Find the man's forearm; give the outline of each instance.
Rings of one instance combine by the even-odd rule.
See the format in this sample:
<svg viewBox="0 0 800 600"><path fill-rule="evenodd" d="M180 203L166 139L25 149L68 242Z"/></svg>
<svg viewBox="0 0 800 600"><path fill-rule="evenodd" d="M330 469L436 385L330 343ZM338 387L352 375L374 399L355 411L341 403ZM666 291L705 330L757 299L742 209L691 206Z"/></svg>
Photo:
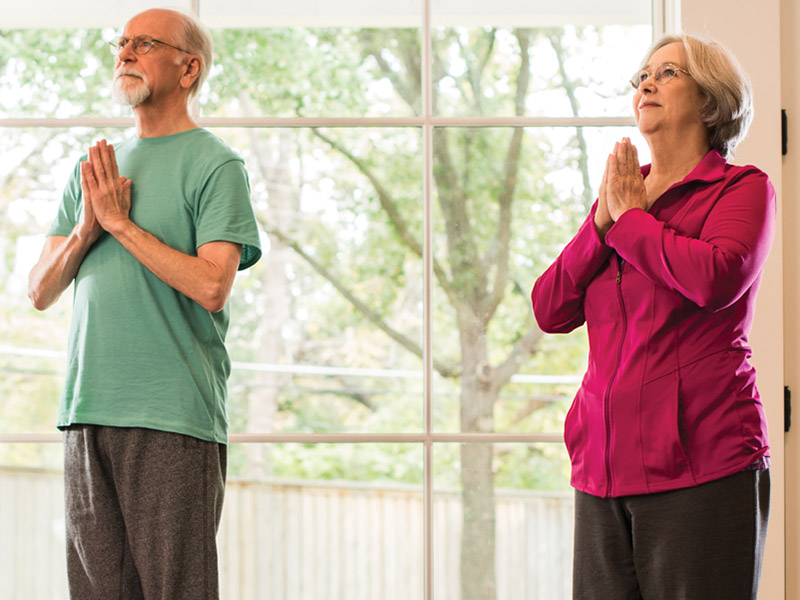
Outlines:
<svg viewBox="0 0 800 600"><path fill-rule="evenodd" d="M229 296L239 262L240 246L225 242L212 243L207 246L226 246L215 252L209 252L207 257L198 252L198 256L188 255L169 246L131 221L127 220L115 225L110 232L139 262L166 284L193 300L211 312L217 312L223 308Z"/></svg>
<svg viewBox="0 0 800 600"><path fill-rule="evenodd" d="M28 286L28 296L37 310L45 310L55 303L63 292L74 280L86 255L97 238L91 235L86 235L78 224L68 236L53 236L49 237L39 260L30 272Z"/></svg>

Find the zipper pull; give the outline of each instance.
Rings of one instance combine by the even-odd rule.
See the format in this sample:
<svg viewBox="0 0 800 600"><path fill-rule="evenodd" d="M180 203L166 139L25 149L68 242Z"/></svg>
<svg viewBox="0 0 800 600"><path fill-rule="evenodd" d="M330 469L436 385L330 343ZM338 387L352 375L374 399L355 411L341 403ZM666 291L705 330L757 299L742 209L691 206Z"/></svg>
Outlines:
<svg viewBox="0 0 800 600"><path fill-rule="evenodd" d="M616 283L619 284L621 283L621 268L619 268L617 272L616 279Z"/></svg>
<svg viewBox="0 0 800 600"><path fill-rule="evenodd" d="M624 259L618 256L617 259L618 267L616 279L616 283L619 284L621 283L622 270L623 270L624 263Z"/></svg>

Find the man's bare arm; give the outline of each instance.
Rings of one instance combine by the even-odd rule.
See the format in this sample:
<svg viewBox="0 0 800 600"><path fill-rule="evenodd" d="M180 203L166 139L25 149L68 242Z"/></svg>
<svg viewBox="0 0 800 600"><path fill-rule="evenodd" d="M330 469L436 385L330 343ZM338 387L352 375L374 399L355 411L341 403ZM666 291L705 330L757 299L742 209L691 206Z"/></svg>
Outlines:
<svg viewBox="0 0 800 600"><path fill-rule="evenodd" d="M83 206L82 217L69 236L51 236L47 238L38 262L33 268L29 276L28 295L37 310L45 310L55 302L74 279L87 253L104 231L96 218L86 182L82 176ZM127 181L124 177L119 180L120 185Z"/></svg>
<svg viewBox="0 0 800 600"><path fill-rule="evenodd" d="M239 264L242 249L241 245L224 241L210 242L199 247L197 256L188 255L165 244L129 220L126 225L110 232L138 261L166 284L193 300L211 312L220 311L225 306L231 291Z"/></svg>
<svg viewBox="0 0 800 600"><path fill-rule="evenodd" d="M79 234L78 227L68 236L51 236L47 238L39 260L30 272L28 286L28 296L37 310L44 310L54 304L74 279L85 256L92 244Z"/></svg>

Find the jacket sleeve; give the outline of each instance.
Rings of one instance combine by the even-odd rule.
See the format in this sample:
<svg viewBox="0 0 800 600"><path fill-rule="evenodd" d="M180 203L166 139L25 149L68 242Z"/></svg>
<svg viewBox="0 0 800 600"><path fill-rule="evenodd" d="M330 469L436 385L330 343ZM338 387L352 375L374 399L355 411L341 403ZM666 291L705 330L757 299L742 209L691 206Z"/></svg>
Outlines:
<svg viewBox="0 0 800 600"><path fill-rule="evenodd" d="M605 243L615 249L620 256L656 284L665 286L676 291L699 306L714 311L721 310L735 303L750 287L761 272L767 259L774 233L776 216L776 201L774 189L765 173L750 171L730 184L708 214L698 238L680 235L645 211L638 209L627 210L605 235Z"/></svg>
<svg viewBox="0 0 800 600"><path fill-rule="evenodd" d="M609 258L612 250L601 241L594 225L595 205L575 236L565 247L552 265L535 282L531 296L535 318L542 331L549 333L566 333L582 325L585 320L583 304L586 287Z"/></svg>

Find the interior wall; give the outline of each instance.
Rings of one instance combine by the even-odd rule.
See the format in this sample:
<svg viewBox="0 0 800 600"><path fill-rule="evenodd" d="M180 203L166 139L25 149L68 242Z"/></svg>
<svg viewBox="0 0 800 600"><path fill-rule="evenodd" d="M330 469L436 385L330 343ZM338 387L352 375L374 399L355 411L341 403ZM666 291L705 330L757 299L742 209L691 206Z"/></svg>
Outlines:
<svg viewBox="0 0 800 600"><path fill-rule="evenodd" d="M783 255L784 241L796 243L795 235L783 235L784 203L780 120L781 98L781 52L781 1L791 5L793 0L760 0L756 6L743 0L680 0L680 15L682 28L689 33L713 37L733 52L751 78L755 96L755 117L747 138L737 150L733 163L756 165L769 175L778 195L778 228L759 294L756 317L751 338L753 361L758 372L758 384L769 422L772 464L772 494L770 523L759 598L763 600L781 600L785 597L798 598L797 594L785 596L784 575L797 569L785 569L785 487L783 474L785 462L783 424L784 351L783 294ZM800 384L796 388L800 397ZM790 301L787 306L794 311Z"/></svg>
<svg viewBox="0 0 800 600"><path fill-rule="evenodd" d="M800 452L800 313L797 302L800 283L800 214L796 200L800 186L800 95L797 79L800 75L800 40L796 34L800 29L800 8L795 0L782 0L781 5L781 60L782 106L787 111L788 123L788 153L783 158L784 227L785 381L794 395L794 423L789 433L785 434L786 464L785 474L786 494L786 599L800 598L800 517L794 509L800 501L800 475L795 465Z"/></svg>

